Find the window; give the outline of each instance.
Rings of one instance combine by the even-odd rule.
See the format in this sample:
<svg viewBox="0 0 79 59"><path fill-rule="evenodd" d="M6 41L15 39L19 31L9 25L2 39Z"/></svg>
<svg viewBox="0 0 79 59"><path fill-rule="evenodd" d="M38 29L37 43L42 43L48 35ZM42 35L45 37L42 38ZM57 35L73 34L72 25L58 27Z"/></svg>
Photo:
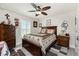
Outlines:
<svg viewBox="0 0 79 59"><path fill-rule="evenodd" d="M25 35L30 33L30 21L24 20L23 20L21 22L21 31L22 37Z"/></svg>

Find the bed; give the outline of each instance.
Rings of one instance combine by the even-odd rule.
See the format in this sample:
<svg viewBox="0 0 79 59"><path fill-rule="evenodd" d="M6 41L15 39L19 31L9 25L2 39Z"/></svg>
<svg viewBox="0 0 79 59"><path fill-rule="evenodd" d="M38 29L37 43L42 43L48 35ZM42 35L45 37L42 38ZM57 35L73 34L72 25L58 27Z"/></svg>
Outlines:
<svg viewBox="0 0 79 59"><path fill-rule="evenodd" d="M28 34L24 36L23 41L23 47L24 47L28 50L29 50L30 53L30 50L33 55L46 55L47 51L56 40L57 32L57 26L50 26L46 27L42 27L40 33L34 34L35 33L31 34ZM35 50L34 51L34 49L35 49Z"/></svg>

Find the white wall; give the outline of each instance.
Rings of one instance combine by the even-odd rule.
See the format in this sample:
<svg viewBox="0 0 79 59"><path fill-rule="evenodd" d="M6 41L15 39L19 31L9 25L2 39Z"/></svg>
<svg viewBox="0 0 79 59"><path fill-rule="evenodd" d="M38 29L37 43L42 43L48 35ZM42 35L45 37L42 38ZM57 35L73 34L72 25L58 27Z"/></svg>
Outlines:
<svg viewBox="0 0 79 59"><path fill-rule="evenodd" d="M34 20L36 21L38 22L37 27L38 28L34 27L33 26L33 25L31 27L31 33L39 33L40 32L39 23L39 18L38 20ZM33 21L32 19L31 23L32 25L33 23L34 19Z"/></svg>
<svg viewBox="0 0 79 59"><path fill-rule="evenodd" d="M32 30L31 30L31 33L35 31L35 32L38 32L37 28L35 29L35 28L33 28L33 24L32 23L34 20L37 20L38 21L38 19L35 19L35 18L30 18L31 17L23 16L24 15L19 14L12 11L6 10L5 9L2 9L0 8L0 24L2 21L5 21L5 22L8 23L6 22L6 17L4 15L7 13L10 15L11 24L13 24L14 25L14 18L18 18L19 19L19 26L16 28L16 47L18 47L20 45L21 46L22 45L22 36L21 36L21 32L22 30L21 30L21 22L22 22L22 20L27 20L31 22L30 24L31 24L31 28ZM21 44L21 45L20 44Z"/></svg>
<svg viewBox="0 0 79 59"><path fill-rule="evenodd" d="M70 34L70 47L76 48L75 47L75 24L74 20L75 22L76 11L77 10L66 13L55 16L53 16L45 18L40 19L40 21L42 24L42 26L46 26L46 21L47 19L51 19L51 26L57 26L57 34L60 34L61 30L61 25L64 20L67 20L68 22L68 26L69 24L67 32L68 33Z"/></svg>

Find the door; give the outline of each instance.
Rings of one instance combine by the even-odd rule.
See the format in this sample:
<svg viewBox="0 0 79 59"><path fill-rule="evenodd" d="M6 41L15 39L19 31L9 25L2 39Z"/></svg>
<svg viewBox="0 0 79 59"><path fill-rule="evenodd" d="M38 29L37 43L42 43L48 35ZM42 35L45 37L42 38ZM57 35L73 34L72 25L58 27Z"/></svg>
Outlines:
<svg viewBox="0 0 79 59"><path fill-rule="evenodd" d="M76 25L76 29L75 33L76 37L75 46L75 50L78 55L79 55L79 17L77 16L75 20L76 24L75 27Z"/></svg>

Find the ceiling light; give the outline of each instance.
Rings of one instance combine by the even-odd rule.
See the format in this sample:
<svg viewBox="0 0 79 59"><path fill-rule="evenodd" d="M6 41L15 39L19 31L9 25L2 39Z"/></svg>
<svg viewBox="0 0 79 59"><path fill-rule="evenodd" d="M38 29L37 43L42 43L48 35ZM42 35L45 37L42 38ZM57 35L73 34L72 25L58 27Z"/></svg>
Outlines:
<svg viewBox="0 0 79 59"><path fill-rule="evenodd" d="M36 14L41 14L41 12L39 11L37 11Z"/></svg>

